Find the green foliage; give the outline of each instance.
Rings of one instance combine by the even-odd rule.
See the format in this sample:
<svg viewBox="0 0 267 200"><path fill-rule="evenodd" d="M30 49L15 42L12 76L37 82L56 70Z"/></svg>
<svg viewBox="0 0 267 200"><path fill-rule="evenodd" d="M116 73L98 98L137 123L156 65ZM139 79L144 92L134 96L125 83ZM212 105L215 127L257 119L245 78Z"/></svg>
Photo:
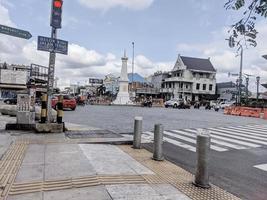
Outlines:
<svg viewBox="0 0 267 200"><path fill-rule="evenodd" d="M241 8L245 10L243 14L243 17L239 21L232 25L231 29L229 31L230 35L229 44L232 48L233 47L240 44L242 39L244 41L246 45L250 45L251 46L256 47L257 43L256 41L257 33L258 33L255 27L255 23L256 23L258 17L263 17L267 18L267 0L227 0L229 1L225 4L225 8L228 10L240 10Z"/></svg>

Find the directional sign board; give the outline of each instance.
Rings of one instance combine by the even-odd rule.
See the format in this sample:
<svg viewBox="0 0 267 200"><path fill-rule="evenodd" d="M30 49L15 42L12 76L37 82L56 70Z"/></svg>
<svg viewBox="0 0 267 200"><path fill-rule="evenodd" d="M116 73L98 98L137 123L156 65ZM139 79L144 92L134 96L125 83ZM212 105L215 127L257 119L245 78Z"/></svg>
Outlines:
<svg viewBox="0 0 267 200"><path fill-rule="evenodd" d="M38 45L37 49L41 51L46 51L54 53L58 53L67 55L68 53L68 42L63 40L56 39L40 36L38 36Z"/></svg>
<svg viewBox="0 0 267 200"><path fill-rule="evenodd" d="M263 55L263 58L267 59L267 55Z"/></svg>
<svg viewBox="0 0 267 200"><path fill-rule="evenodd" d="M0 33L12 36L21 38L26 39L30 39L32 36L30 32L14 28L3 25L0 25Z"/></svg>

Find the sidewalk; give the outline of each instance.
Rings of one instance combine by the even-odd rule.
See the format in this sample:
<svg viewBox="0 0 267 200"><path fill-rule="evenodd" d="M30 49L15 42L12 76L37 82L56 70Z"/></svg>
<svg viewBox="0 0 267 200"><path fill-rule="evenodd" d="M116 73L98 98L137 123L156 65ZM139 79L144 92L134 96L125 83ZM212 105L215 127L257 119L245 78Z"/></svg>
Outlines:
<svg viewBox="0 0 267 200"><path fill-rule="evenodd" d="M14 141L9 147L0 161L0 200L6 199L9 200L191 200L238 200L240 199L215 186L208 190L197 188L192 185L193 175L168 161L158 162L151 159L152 154L144 149L140 150L133 150L130 145L122 145L100 144L104 142L126 141L129 139L110 133L107 134L108 138L104 138L105 134L98 138L94 135L80 138L79 131L95 131L100 129L90 127L68 124L70 132L75 133L71 136L76 137L78 132L78 139L71 139L63 134L42 135L28 134L20 132L14 132L11 134ZM11 136L2 133L0 136L4 136L7 141L11 141Z"/></svg>

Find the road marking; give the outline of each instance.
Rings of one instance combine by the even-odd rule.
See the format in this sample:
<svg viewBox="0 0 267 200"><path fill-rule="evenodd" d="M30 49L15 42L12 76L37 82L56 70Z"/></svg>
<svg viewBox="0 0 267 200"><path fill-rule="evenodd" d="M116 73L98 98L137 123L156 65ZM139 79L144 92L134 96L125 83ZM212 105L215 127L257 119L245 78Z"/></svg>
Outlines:
<svg viewBox="0 0 267 200"><path fill-rule="evenodd" d="M242 149L248 149L247 147L233 144L226 142L214 139L215 138L211 138L211 142L214 143L224 146L229 147L235 149L241 150ZM172 130L172 132L174 132L185 135L189 135L193 137L196 137L196 134L191 133L182 131L180 130Z"/></svg>
<svg viewBox="0 0 267 200"><path fill-rule="evenodd" d="M267 142L264 142L257 140L246 138L245 138L243 134L238 134L244 137L236 136L234 135L239 135L235 133L235 134L229 131L224 131L213 128L208 129L212 131L211 132L217 135L226 136L232 138L238 139L251 142L258 144L260 144L267 145ZM226 134L227 133L229 134ZM232 135L229 135L230 134Z"/></svg>
<svg viewBox="0 0 267 200"><path fill-rule="evenodd" d="M265 132L261 131L256 129L257 130L253 129L253 130L245 128L229 127L225 128L224 126L224 129L233 130L236 132L240 132L245 133L251 135L260 136L266 138L267 138L267 131Z"/></svg>
<svg viewBox="0 0 267 200"><path fill-rule="evenodd" d="M267 172L267 164L262 164L260 165L255 165L254 167Z"/></svg>
<svg viewBox="0 0 267 200"><path fill-rule="evenodd" d="M196 152L196 148L193 146L186 144L183 143L166 137L164 137L164 141L166 141L177 146L184 148L191 151ZM153 137L154 133L150 132L149 133L148 131L143 133L147 134L152 135Z"/></svg>
<svg viewBox="0 0 267 200"><path fill-rule="evenodd" d="M225 128L217 128L217 130L220 130L218 131L223 130L225 132L236 135L242 136L246 136L248 138L257 139L265 141L267 141L267 138L262 137L253 135L249 135L249 133L242 131L242 132L231 129Z"/></svg>
<svg viewBox="0 0 267 200"><path fill-rule="evenodd" d="M172 137L180 139L186 141L190 143L196 144L196 139L192 139L184 136L179 135L166 131L164 131L164 134ZM228 151L228 149L223 148L213 145L211 145L210 148L217 151L221 152L226 151Z"/></svg>
<svg viewBox="0 0 267 200"><path fill-rule="evenodd" d="M242 145L252 147L254 148L261 147L260 145L250 143L238 140L237 140L230 138L220 136L212 134L214 133L212 132L211 131L211 136L214 138L221 139L225 141L228 141L232 143L236 143ZM194 132L195 132L196 134L197 130L190 129L186 129L184 130ZM230 135L224 134L222 135L226 136L224 135L228 136Z"/></svg>

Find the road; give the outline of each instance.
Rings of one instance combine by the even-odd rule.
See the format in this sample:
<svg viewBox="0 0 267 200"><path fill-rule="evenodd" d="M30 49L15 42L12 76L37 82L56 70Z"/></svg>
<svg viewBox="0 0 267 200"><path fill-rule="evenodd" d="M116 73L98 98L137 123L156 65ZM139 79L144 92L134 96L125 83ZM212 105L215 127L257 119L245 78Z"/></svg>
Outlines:
<svg viewBox="0 0 267 200"><path fill-rule="evenodd" d="M193 109L189 110L181 110L169 108L151 108L131 107L109 106L93 106L89 105L84 107L77 107L77 110L73 112L71 111L64 111L64 121L74 123L92 126L110 130L120 133L127 133L133 131L133 122L135 116L143 116L143 131L149 131L153 130L154 124L159 123L163 124L165 128L170 130L173 129L198 128L203 128L223 126L255 124L263 124L267 121L258 119L241 117L229 116L224 115L220 112L201 110L197 110Z"/></svg>
<svg viewBox="0 0 267 200"><path fill-rule="evenodd" d="M163 124L165 128L164 137L164 154L167 159L189 171L195 173L196 152L195 151L197 128L209 128L211 134L212 140L210 159L210 179L212 183L234 194L243 199L252 200L267 200L267 123L265 120L232 116L227 116L220 112L201 110L180 110L160 108L145 108L106 106L86 106L84 107L78 107L75 112L65 112L64 121L69 122L87 125L109 130L120 133L132 134L133 126L133 120L135 116L141 116L144 118L143 127L143 140L145 148L152 151L153 147L153 128L154 124L159 123Z"/></svg>

